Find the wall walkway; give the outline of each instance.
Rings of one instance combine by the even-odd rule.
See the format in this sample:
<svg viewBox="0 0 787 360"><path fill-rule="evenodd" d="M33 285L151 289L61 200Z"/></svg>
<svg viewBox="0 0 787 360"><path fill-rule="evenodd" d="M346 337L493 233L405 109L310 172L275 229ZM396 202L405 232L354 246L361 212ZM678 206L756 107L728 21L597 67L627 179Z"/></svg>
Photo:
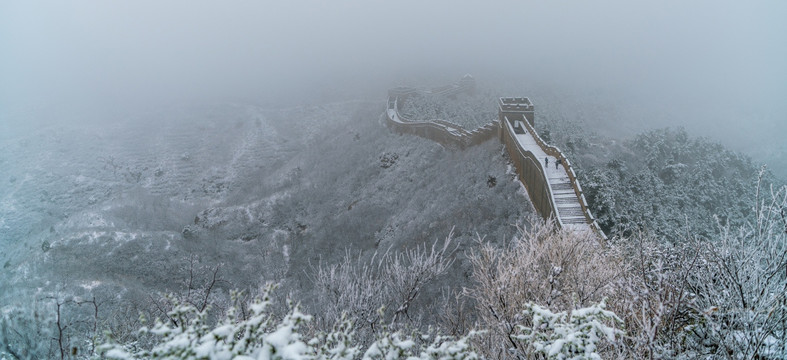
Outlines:
<svg viewBox="0 0 787 360"><path fill-rule="evenodd" d="M525 186L531 201L538 212L546 221L553 219L560 228L569 229L573 231L593 231L603 239L607 238L590 212L585 197L568 158L557 148L548 144L542 140L533 127L533 107L528 98L501 98L499 104L499 119L477 129L469 131L456 124L443 120L417 121L403 118L399 111L403 102L411 95L420 91L413 88L397 88L389 90L388 105L385 114L386 124L395 132L411 134L429 139L448 147L464 148L482 143L498 135L505 147L516 170L519 179ZM461 84L441 88L438 94L448 96L467 89ZM516 109L528 111L510 111L514 108L509 104L513 101L526 103Z"/></svg>
<svg viewBox="0 0 787 360"><path fill-rule="evenodd" d="M430 139L448 147L456 147L462 149L482 143L495 137L498 133L498 125L495 121L473 130L468 131L461 126L442 119L422 120L413 120L403 117L400 112L401 104L410 96L421 91L411 88L397 88L389 91L389 97L385 120L387 125L396 132L410 134ZM447 89L442 89L438 92L427 91L423 92L441 96L450 96L459 92L466 91L464 87L456 85Z"/></svg>

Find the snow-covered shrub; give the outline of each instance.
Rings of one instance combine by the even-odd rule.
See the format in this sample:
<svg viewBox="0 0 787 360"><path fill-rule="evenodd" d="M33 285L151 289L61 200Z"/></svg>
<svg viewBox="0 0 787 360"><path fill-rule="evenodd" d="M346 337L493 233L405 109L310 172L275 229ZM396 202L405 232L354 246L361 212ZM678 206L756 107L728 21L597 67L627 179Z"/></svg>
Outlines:
<svg viewBox="0 0 787 360"><path fill-rule="evenodd" d="M677 338L674 334L676 330L685 325L687 309L686 305L688 293L682 283L691 272L697 271L696 262L698 250L688 245L677 246L672 244L659 242L655 237L642 233L638 233L629 238L614 238L615 246L621 249L629 265L624 277L623 296L615 305L615 310L625 322L627 335L621 348L628 358L658 358L671 357Z"/></svg>
<svg viewBox="0 0 787 360"><path fill-rule="evenodd" d="M640 234L628 239L621 239L617 245L624 249L631 267L626 276L625 296L616 305L616 311L626 322L626 349L629 357L678 358L780 359L787 355L787 291L787 188L771 189L769 196L758 195L758 200L754 201L755 221L740 226L719 225L718 235L708 238L687 232L686 238L670 242L660 242L657 238ZM765 192L759 187L755 193Z"/></svg>
<svg viewBox="0 0 787 360"><path fill-rule="evenodd" d="M623 323L613 312L606 310L606 305L604 299L599 303L585 308L574 310L569 313L564 311L556 313L532 303L529 303L523 313L524 317L531 320L530 325L518 325L519 333L512 336L516 339L520 340L525 348L537 354L542 354L549 359L601 359L599 352L599 344L603 341L614 343L617 335L623 335L622 331L617 328Z"/></svg>
<svg viewBox="0 0 787 360"><path fill-rule="evenodd" d="M597 238L591 233L580 233L556 230L552 224L542 225L538 219L533 219L531 230L524 230L505 247L500 248L484 243L479 250L470 255L475 285L465 290L465 294L474 300L480 328L490 330L481 338L479 347L488 358L502 357L512 350L520 356L528 356L528 348L512 338L520 325L528 325L530 320L521 313L530 303L561 311L566 311L592 305L607 297L613 302L619 292L619 281L625 269L615 249L599 243Z"/></svg>
<svg viewBox="0 0 787 360"><path fill-rule="evenodd" d="M375 254L370 261L366 262L347 253L341 263L318 267L314 280L315 286L321 299L319 306L319 322L324 322L323 326L338 322L345 315L355 324L361 344L369 343L385 326L398 329L399 325L408 321L413 313L411 307L425 285L446 272L454 261L449 256L454 249L450 234L439 247L437 241L430 247L424 246L402 252L387 252L382 255Z"/></svg>
<svg viewBox="0 0 787 360"><path fill-rule="evenodd" d="M40 339L50 339L54 336L51 327L52 319L47 316L41 316L48 313L37 308L39 304L35 304L36 308L25 309L6 307L0 307L0 359L25 359L46 356L49 343Z"/></svg>
<svg viewBox="0 0 787 360"><path fill-rule="evenodd" d="M290 311L278 322L269 313L271 285L266 291L263 298L255 301L250 307L251 315L244 320L237 316L237 309L232 308L216 326L208 326L206 311L198 311L193 305L181 304L169 313L170 322L158 321L152 329L143 328L139 331L156 335L158 339L150 349L135 349L135 344L124 344L108 343L100 346L100 350L105 358L122 360L135 359L233 359L349 360L356 359L361 352L360 347L354 344L352 323L344 319L337 323L331 332L319 334L310 340L300 330L312 317L301 312L297 306L290 304ZM436 336L428 343L430 336L421 336L416 333L409 337L397 332L391 333L385 330L363 353L363 359L479 359L478 355L471 348L469 339L474 333L459 339Z"/></svg>
<svg viewBox="0 0 787 360"><path fill-rule="evenodd" d="M457 340L446 336L434 336L431 342L426 347L417 345L420 342L427 342L431 337L425 334L418 339L413 337L403 339L401 333L394 333L384 332L365 352L363 358L365 360L413 359L456 360L473 360L481 358L472 348L470 343L470 339L478 334L477 332L471 332L467 335Z"/></svg>
<svg viewBox="0 0 787 360"><path fill-rule="evenodd" d="M0 307L0 359L77 358L75 357L88 358L94 353L98 337L100 317L99 308L102 304L93 297L89 299L77 296L53 294L43 294L32 304L17 304Z"/></svg>
<svg viewBox="0 0 787 360"><path fill-rule="evenodd" d="M689 274L686 284L691 294L690 308L694 316L691 324L683 328L679 334L685 348L680 350L689 357L700 356L718 357L725 356L740 359L774 359L787 357L787 187L776 189L762 189L762 171L755 204L756 221L740 227L721 226L720 235L709 242L701 243L701 257L697 264L697 270Z"/></svg>
<svg viewBox="0 0 787 360"><path fill-rule="evenodd" d="M169 320L165 322L158 320L152 328L141 328L140 332L153 334L159 338L150 349L134 349L128 345L108 343L99 347L106 357L112 359L137 359L141 358L166 359L227 359L245 356L264 359L301 359L311 348L302 341L298 328L311 318L299 311L297 306L293 306L280 322L274 322L267 310L271 302L269 295L273 287L269 287L262 299L257 299L250 307L250 316L244 320L237 319L237 309L233 308L226 314L225 318L214 327L208 326L208 317L206 309L201 311L191 304L179 304L167 314Z"/></svg>

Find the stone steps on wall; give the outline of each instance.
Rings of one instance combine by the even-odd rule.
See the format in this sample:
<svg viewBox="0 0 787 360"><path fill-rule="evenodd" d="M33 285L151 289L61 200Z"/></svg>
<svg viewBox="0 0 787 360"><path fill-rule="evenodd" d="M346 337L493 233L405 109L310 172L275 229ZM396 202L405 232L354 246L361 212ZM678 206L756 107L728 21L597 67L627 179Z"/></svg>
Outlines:
<svg viewBox="0 0 787 360"><path fill-rule="evenodd" d="M569 186L565 187L556 187L555 184L551 184L552 191L554 196L565 195L569 195L574 196L575 193L573 187Z"/></svg>
<svg viewBox="0 0 787 360"><path fill-rule="evenodd" d="M558 174L558 176L551 175L548 179L552 190L552 194L554 202L557 207L556 212L561 221L565 225L587 225L587 220L568 176Z"/></svg>
<svg viewBox="0 0 787 360"><path fill-rule="evenodd" d="M581 208L582 207L572 207L568 208L559 206L558 210L560 213L561 217L563 217L580 216L584 218L584 213Z"/></svg>
<svg viewBox="0 0 787 360"><path fill-rule="evenodd" d="M574 218L561 218L562 223L564 224L577 225L587 225L586 221L584 217L578 217Z"/></svg>
<svg viewBox="0 0 787 360"><path fill-rule="evenodd" d="M556 204L559 206L564 204L567 205L576 204L577 202L575 198L563 197L557 197L554 199Z"/></svg>
<svg viewBox="0 0 787 360"><path fill-rule="evenodd" d="M573 188L571 184L569 183L552 183L550 182L552 189L556 192L562 190L569 190L573 192Z"/></svg>

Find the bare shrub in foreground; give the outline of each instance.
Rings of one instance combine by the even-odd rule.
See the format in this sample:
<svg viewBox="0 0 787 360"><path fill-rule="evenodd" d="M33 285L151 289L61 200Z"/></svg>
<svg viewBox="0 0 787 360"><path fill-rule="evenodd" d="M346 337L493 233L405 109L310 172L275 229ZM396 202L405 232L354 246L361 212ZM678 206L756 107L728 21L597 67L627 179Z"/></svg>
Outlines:
<svg viewBox="0 0 787 360"><path fill-rule="evenodd" d="M399 253L393 253L389 251L382 255L375 254L368 262L347 253L340 263L319 267L313 280L320 300L316 327L324 327L339 322L345 315L354 325L357 339L362 343L370 341L382 330L384 325L394 330L406 324L418 324L418 318L413 318L412 306L421 291L428 283L446 272L453 262L449 255L456 249L451 247L452 238L450 234L440 246L436 241L431 247L425 245Z"/></svg>
<svg viewBox="0 0 787 360"><path fill-rule="evenodd" d="M481 337L479 348L488 358L526 357L533 356L522 343L512 338L520 325L528 325L531 320L524 317L522 312L529 304L534 303L559 311L567 311L589 306L607 297L614 298L624 267L616 252L600 243L593 234L558 231L552 224L541 225L539 221L533 221L534 225L530 230L520 229L520 234L509 244L501 249L487 243L480 244L480 250L469 255L473 268L474 287L465 289L465 293L475 301L479 328L488 330L487 334Z"/></svg>
<svg viewBox="0 0 787 360"><path fill-rule="evenodd" d="M787 188L771 189L768 197L760 195L763 191L761 181L757 188L754 210L755 216L750 223L740 226L719 225L720 230L717 235L709 239L697 236L688 231L683 239L666 244L643 234L619 243L632 267L627 274L626 296L617 305L616 312L624 317L626 324L628 357L647 358L778 359L787 355L787 267Z"/></svg>
<svg viewBox="0 0 787 360"><path fill-rule="evenodd" d="M787 242L787 186L776 190L771 188L767 197L761 195L763 190L759 182L757 192L754 222L738 228L722 227L719 237L702 248L703 257L698 266L699 270L687 278L688 290L695 295L689 305L697 316L680 332L687 349L679 349L691 356L709 356L718 358L753 359L774 359L787 357Z"/></svg>

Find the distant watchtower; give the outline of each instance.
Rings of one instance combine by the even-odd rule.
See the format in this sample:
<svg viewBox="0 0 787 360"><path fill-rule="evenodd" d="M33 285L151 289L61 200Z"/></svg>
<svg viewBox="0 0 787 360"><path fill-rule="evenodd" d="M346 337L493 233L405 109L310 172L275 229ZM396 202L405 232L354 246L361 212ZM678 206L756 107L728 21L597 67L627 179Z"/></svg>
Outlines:
<svg viewBox="0 0 787 360"><path fill-rule="evenodd" d="M535 126L534 121L534 106L528 97L501 97L499 100L499 119L502 125L506 116L513 123L514 121L519 120L523 117L527 119L531 126Z"/></svg>
<svg viewBox="0 0 787 360"><path fill-rule="evenodd" d="M464 91L470 95L474 95L476 90L476 84L475 80L472 75L468 74L467 74L462 77L458 84L460 88L464 89Z"/></svg>

